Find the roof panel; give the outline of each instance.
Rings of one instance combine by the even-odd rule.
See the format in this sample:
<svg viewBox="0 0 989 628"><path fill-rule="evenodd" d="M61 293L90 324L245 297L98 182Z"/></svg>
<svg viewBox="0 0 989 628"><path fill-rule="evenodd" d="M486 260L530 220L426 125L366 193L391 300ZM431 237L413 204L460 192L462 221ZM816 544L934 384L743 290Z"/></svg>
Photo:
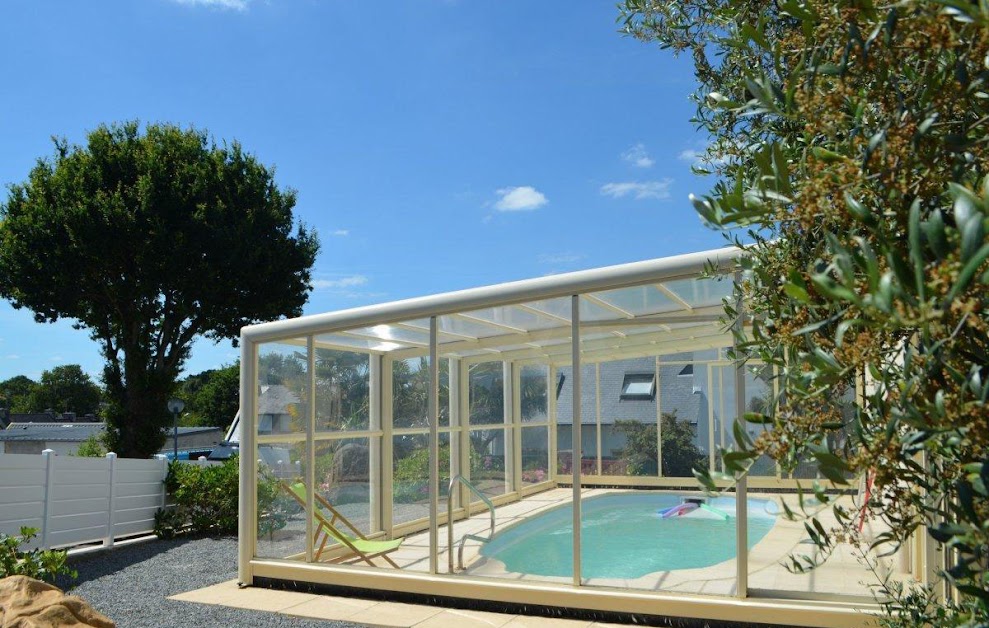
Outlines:
<svg viewBox="0 0 989 628"><path fill-rule="evenodd" d="M723 298L731 295L733 291L733 276L721 276L713 278L703 278L683 279L666 282L662 284L693 307L700 307L720 304Z"/></svg>

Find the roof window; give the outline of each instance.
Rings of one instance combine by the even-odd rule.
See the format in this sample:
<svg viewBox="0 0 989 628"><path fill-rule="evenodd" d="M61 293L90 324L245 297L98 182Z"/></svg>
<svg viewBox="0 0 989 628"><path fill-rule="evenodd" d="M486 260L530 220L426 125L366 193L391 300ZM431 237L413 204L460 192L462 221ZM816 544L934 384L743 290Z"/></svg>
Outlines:
<svg viewBox="0 0 989 628"><path fill-rule="evenodd" d="M654 373L627 373L624 378L620 398L623 400L650 400L654 399L655 393L655 377Z"/></svg>

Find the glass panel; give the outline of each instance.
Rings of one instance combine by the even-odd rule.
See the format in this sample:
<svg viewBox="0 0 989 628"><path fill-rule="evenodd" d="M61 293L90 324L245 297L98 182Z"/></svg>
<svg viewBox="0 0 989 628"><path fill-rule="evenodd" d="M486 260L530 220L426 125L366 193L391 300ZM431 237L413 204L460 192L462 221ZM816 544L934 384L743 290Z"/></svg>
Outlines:
<svg viewBox="0 0 989 628"><path fill-rule="evenodd" d="M582 365L581 400L581 475L598 475L598 459L597 461L598 442L596 372L595 365ZM556 427L557 426L558 473L565 475L571 474L573 454L572 432L573 418L573 385L572 368L568 366L558 368L558 378L562 378L562 382L558 386Z"/></svg>
<svg viewBox="0 0 989 628"><path fill-rule="evenodd" d="M531 331L559 326L568 324L548 316L514 306L505 306L473 311L466 314L472 317L525 331ZM509 328L500 333L512 333Z"/></svg>
<svg viewBox="0 0 989 628"><path fill-rule="evenodd" d="M468 314L463 317L450 315L438 317L438 328L440 332L447 332L449 336L465 337L478 339L507 334L518 333L507 329L471 319ZM428 320L426 326L428 330ZM444 338L444 343L448 339Z"/></svg>
<svg viewBox="0 0 989 628"><path fill-rule="evenodd" d="M654 286L638 286L594 293L595 297L626 312L639 316L684 309L681 304L672 300Z"/></svg>
<svg viewBox="0 0 989 628"><path fill-rule="evenodd" d="M428 349L429 337L428 324L425 329L415 328L411 329L394 325L377 325L372 327L350 330L346 333L359 337L368 337L382 341L387 341L409 346L419 346Z"/></svg>
<svg viewBox="0 0 989 628"><path fill-rule="evenodd" d="M799 514L800 508L798 497L792 493L780 494L756 494L763 504L753 507L751 499L748 520L750 531L755 526L769 527L769 531L762 540L751 548L748 564L750 589L758 589L765 592L776 591L797 592L801 594L835 594L872 600L873 587L878 584L878 574L888 574L891 580L911 580L910 571L909 543L891 556L880 557L867 549L869 542L885 532L886 528L876 521L861 522L863 544L839 543L821 567L797 574L786 568L793 565L793 559L805 556L815 560L820 558L819 550L809 539L803 520L789 521L782 513L781 501L785 500L789 507ZM823 506L805 493L803 502L808 514L817 513L819 522L830 534L838 525L830 504ZM858 495L834 496L847 513L858 513L860 500ZM876 571L866 568L862 562L862 555L865 550Z"/></svg>
<svg viewBox="0 0 989 628"><path fill-rule="evenodd" d="M429 357L419 357L392 362L392 405L393 427L400 428L419 427L424 428L428 427L429 367Z"/></svg>
<svg viewBox="0 0 989 628"><path fill-rule="evenodd" d="M498 424L505 422L504 403L504 369L502 361L471 364L468 369L469 424L474 425Z"/></svg>
<svg viewBox="0 0 989 628"><path fill-rule="evenodd" d="M523 365L520 371L520 389L521 421L525 423L532 422L546 422L548 417L548 394L547 390L549 367L545 365Z"/></svg>
<svg viewBox="0 0 989 628"><path fill-rule="evenodd" d="M660 365L658 396L661 410L662 476L692 478L694 468L699 465L707 466L709 462L710 437L709 414L711 399L707 365L703 363ZM691 354L680 354L687 357Z"/></svg>
<svg viewBox="0 0 989 628"><path fill-rule="evenodd" d="M393 437L393 526L429 517L429 434L413 434ZM450 444L448 431L439 434L439 455L440 489L439 512L445 512L450 476Z"/></svg>
<svg viewBox="0 0 989 628"><path fill-rule="evenodd" d="M317 348L315 359L316 385L316 431L345 431L368 430L370 423L370 356L366 354L329 349Z"/></svg>
<svg viewBox="0 0 989 628"><path fill-rule="evenodd" d="M570 297L563 297L555 299L536 301L527 304L533 309L545 312L561 320L562 325L570 321L571 306ZM606 320L614 318L615 314L612 310L582 298L580 305L580 317L582 321L591 321Z"/></svg>
<svg viewBox="0 0 989 628"><path fill-rule="evenodd" d="M545 426L522 427L521 459L522 463L522 485L538 484L550 479L549 466L549 428Z"/></svg>
<svg viewBox="0 0 989 628"><path fill-rule="evenodd" d="M657 402L655 394L655 357L633 359L604 362L599 365L601 387L602 475L657 476ZM627 383L631 380L633 386L637 383L643 387L644 393L630 398Z"/></svg>
<svg viewBox="0 0 989 628"><path fill-rule="evenodd" d="M733 292L733 277L728 275L718 277L676 280L663 284L671 291L694 307L700 307L716 305L720 305L725 297L730 297Z"/></svg>
<svg viewBox="0 0 989 628"><path fill-rule="evenodd" d="M325 529L320 531L314 546L314 558L318 563L342 558L349 552L337 540L340 534L356 537L371 535L379 531L378 515L372 511L371 472L373 455L367 438L315 442L315 470L317 519L328 528L332 527L328 536ZM367 564L355 556L343 561L358 564ZM377 561L378 566L388 566L384 561Z"/></svg>
<svg viewBox="0 0 989 628"><path fill-rule="evenodd" d="M257 524L257 537L256 556L260 558L271 558L305 560L306 544L306 518L304 509L306 489L305 472L306 448L305 443L276 443L258 445Z"/></svg>
<svg viewBox="0 0 989 628"><path fill-rule="evenodd" d="M506 438L507 429L489 429L485 430L471 430L469 435L471 447L470 458L470 481L482 492L491 498L509 492L508 477L506 470L508 457L506 449L506 443L511 443Z"/></svg>
<svg viewBox="0 0 989 628"><path fill-rule="evenodd" d="M346 351L351 350L359 351L364 350L380 351L386 352L410 347L403 344L391 341L378 340L368 337L362 337L340 334L323 334L315 336L316 345L325 348L333 348Z"/></svg>
<svg viewBox="0 0 989 628"><path fill-rule="evenodd" d="M723 392L715 397L715 439L718 446L723 442L725 448L731 448L735 441L733 434L734 424L737 417L735 399L735 368L733 364L712 369L715 391L720 386ZM765 412L774 402L773 370L770 366L746 365L745 390L745 407L747 412ZM764 454L753 462L749 474L753 477L775 477L777 467L773 460ZM771 426L747 422L743 422L743 427L751 439L755 440ZM722 461L716 459L716 464L719 469Z"/></svg>
<svg viewBox="0 0 989 628"><path fill-rule="evenodd" d="M267 343L259 346L258 376L259 392L257 403L257 430L259 435L297 433L306 433L309 414L308 409L308 359L305 339L300 339L297 344Z"/></svg>

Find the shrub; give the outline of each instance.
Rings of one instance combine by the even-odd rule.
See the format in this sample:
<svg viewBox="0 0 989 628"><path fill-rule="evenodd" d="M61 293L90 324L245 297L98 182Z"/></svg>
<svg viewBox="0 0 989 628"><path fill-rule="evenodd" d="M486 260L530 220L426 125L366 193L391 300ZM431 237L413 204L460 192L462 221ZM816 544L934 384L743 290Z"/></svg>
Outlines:
<svg viewBox="0 0 989 628"><path fill-rule="evenodd" d="M232 457L218 466L203 466L172 461L166 479L166 487L174 502L171 508L159 509L155 517L155 534L162 538L169 538L182 533L220 535L237 533L238 524L239 466L238 457ZM258 486L259 533L267 534L284 526L285 518L279 515L282 509L276 504L278 497L277 483L274 479L263 477Z"/></svg>
<svg viewBox="0 0 989 628"><path fill-rule="evenodd" d="M91 435L79 445L74 455L78 457L105 457L108 452L106 445L106 432L98 432Z"/></svg>
<svg viewBox="0 0 989 628"><path fill-rule="evenodd" d="M28 543L37 536L37 529L28 527L21 527L20 534L12 536L0 533L0 578L17 575L23 575L53 584L57 576L66 575L72 578L77 577L77 572L69 567L67 563L67 553L63 550L48 550L38 549L22 551L20 547Z"/></svg>

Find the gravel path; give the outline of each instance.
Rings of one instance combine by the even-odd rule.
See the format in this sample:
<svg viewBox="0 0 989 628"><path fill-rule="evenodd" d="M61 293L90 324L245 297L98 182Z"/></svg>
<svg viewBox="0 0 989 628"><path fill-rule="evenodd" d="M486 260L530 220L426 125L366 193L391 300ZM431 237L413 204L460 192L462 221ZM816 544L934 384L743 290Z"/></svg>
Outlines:
<svg viewBox="0 0 989 628"><path fill-rule="evenodd" d="M119 628L161 628L186 626L228 628L254 627L277 628L358 628L357 624L294 618L279 614L168 600L169 596L215 584L236 578L236 538L200 539L156 540L70 558L71 565L80 573L74 583L59 582L63 588L71 586L71 593L81 596L98 610L114 620Z"/></svg>

